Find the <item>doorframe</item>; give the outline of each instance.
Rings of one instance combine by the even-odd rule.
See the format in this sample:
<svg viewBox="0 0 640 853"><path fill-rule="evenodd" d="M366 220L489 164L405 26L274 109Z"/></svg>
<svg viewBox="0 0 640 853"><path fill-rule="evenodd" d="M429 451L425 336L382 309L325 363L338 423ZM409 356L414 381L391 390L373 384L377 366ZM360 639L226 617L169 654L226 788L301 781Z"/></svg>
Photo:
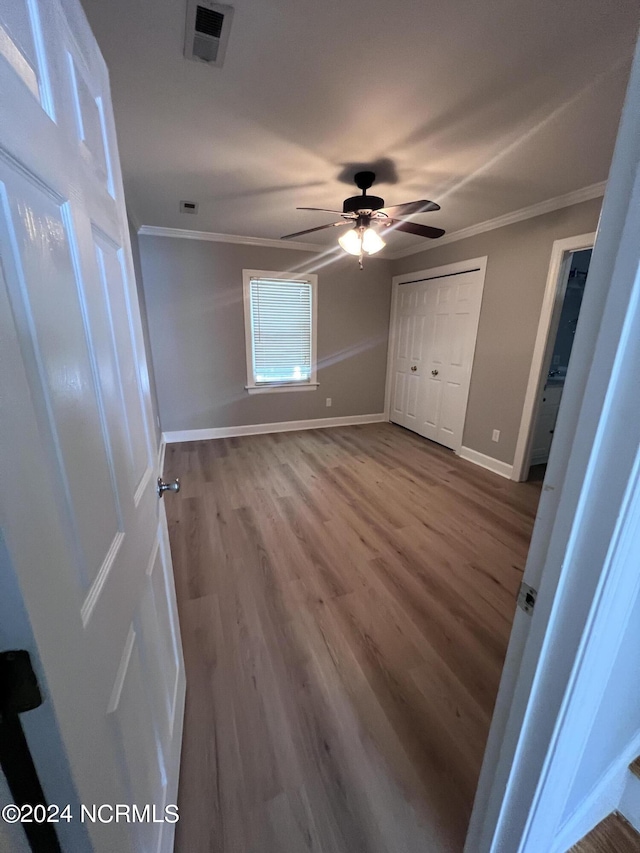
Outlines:
<svg viewBox="0 0 640 853"><path fill-rule="evenodd" d="M596 233L592 232L554 241L534 347L514 458L511 479L517 481L526 480L530 466L531 444L538 414L545 376L551 357L559 320L566 292L568 270L567 265L570 256L573 252L593 248Z"/></svg>
<svg viewBox="0 0 640 853"><path fill-rule="evenodd" d="M392 368L396 339L397 304L400 286L421 278L435 278L463 273L478 269L481 277L480 290L480 311L470 370L470 380L475 356L478 330L485 284L488 256L483 256L436 267L418 270L392 277L392 287L390 311L385 390L384 416L386 421L390 421L390 409L392 382ZM467 415L468 393L465 402L465 425ZM456 455L460 455L460 448L454 451ZM461 437L461 447L464 446Z"/></svg>
<svg viewBox="0 0 640 853"><path fill-rule="evenodd" d="M582 799L579 811L562 824L567 798L594 725L624 628L635 615L632 596L638 593L637 563L640 552L640 402L637 392L637 365L640 354L640 247L636 238L640 225L640 38L637 45L589 272L593 285L586 291L556 430L571 451L566 458L554 441L530 547L524 580L539 590L533 614L517 609L492 721L465 846L466 853L536 853L541 850L561 853L610 812L601 795L608 773L601 776L591 794Z"/></svg>

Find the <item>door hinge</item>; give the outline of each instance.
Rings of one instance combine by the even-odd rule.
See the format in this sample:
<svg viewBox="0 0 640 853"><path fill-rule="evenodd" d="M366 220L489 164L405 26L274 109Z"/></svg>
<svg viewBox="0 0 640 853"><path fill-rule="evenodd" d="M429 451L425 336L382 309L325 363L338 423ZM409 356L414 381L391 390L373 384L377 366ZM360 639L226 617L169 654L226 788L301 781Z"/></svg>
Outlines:
<svg viewBox="0 0 640 853"><path fill-rule="evenodd" d="M527 613L531 613L534 608L537 596L537 590L530 586L524 582L522 582L518 591L517 598L517 603L519 607Z"/></svg>

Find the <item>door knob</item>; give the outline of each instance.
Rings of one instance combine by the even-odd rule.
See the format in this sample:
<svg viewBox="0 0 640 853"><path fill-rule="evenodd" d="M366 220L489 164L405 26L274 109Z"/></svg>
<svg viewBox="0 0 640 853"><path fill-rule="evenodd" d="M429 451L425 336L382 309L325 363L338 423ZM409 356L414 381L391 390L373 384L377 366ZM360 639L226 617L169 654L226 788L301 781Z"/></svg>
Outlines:
<svg viewBox="0 0 640 853"><path fill-rule="evenodd" d="M412 372L416 372L417 370L417 366L413 365L415 366L411 366L411 368L410 368Z"/></svg>
<svg viewBox="0 0 640 853"><path fill-rule="evenodd" d="M437 369L433 369L431 372L433 376L437 376L439 372Z"/></svg>
<svg viewBox="0 0 640 853"><path fill-rule="evenodd" d="M180 492L180 483L178 478L172 483L166 483L159 477L157 481L157 493L160 499L165 491Z"/></svg>

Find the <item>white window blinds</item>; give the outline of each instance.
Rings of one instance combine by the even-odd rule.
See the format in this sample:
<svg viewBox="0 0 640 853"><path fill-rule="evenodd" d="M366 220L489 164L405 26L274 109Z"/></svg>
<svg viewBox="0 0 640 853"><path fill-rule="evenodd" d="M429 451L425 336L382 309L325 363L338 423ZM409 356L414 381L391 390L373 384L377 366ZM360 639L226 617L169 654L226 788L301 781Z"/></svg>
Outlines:
<svg viewBox="0 0 640 853"><path fill-rule="evenodd" d="M253 379L256 385L270 383L310 382L312 373L312 287L310 282L293 280L276 280L252 278L250 282L250 302Z"/></svg>

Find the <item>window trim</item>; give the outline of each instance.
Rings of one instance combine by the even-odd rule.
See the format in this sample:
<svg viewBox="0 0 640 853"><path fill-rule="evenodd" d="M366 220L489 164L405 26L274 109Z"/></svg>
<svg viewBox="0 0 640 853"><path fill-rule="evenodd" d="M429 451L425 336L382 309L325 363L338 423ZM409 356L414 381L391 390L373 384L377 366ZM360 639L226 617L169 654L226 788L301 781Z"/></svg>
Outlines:
<svg viewBox="0 0 640 853"><path fill-rule="evenodd" d="M243 300L245 339L246 369L247 383L244 389L250 394L259 394L298 391L316 391L319 385L317 379L317 291L318 277L315 273L298 276L287 272L243 269ZM262 383L256 386L253 376L253 342L251 328L250 281L256 278L260 278L310 283L312 292L311 319L311 375L309 380L302 380L298 382L276 383Z"/></svg>

